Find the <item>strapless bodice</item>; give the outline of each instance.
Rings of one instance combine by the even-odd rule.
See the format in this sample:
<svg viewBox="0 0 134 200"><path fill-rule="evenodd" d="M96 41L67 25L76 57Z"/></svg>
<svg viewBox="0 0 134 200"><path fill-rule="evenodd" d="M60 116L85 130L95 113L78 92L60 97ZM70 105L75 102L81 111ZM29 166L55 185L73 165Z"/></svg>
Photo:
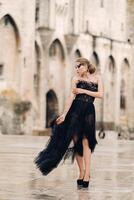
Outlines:
<svg viewBox="0 0 134 200"><path fill-rule="evenodd" d="M77 88L80 88L92 91L98 91L98 84L90 81L80 80L79 80L76 85ZM77 94L75 98L77 100L81 100L86 102L90 102L88 101L93 102L95 98L95 97L90 96L86 94Z"/></svg>

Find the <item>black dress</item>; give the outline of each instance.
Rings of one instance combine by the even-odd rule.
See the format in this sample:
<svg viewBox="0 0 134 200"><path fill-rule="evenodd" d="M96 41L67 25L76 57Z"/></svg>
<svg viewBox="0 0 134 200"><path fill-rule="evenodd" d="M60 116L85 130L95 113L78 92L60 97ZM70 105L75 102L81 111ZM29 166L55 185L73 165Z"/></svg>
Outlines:
<svg viewBox="0 0 134 200"><path fill-rule="evenodd" d="M52 126L51 136L50 136L44 149L42 149L41 153L40 151L36 157L35 156L34 162L39 170L43 173L41 174L46 175L50 172L55 168L56 168L62 159L65 161L67 158L71 157L72 159L72 163L74 162L74 158L76 153L82 156L83 152L82 140L85 136L88 140L90 150L93 152L97 143L98 143L96 139L96 121L95 108L93 103L95 98L91 96L84 94L77 94L75 98L72 103L72 104L65 117L65 120L59 124L54 123L53 128ZM80 80L79 80L76 86L77 88L81 88L86 89L92 91L97 91L98 89L98 84L90 81ZM73 142L73 146L71 148L70 146Z"/></svg>

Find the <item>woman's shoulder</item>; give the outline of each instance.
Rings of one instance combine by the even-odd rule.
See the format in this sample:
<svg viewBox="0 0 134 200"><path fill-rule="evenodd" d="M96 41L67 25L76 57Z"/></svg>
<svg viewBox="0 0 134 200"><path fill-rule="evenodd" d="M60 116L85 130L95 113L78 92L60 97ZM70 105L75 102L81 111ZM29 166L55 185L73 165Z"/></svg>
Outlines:
<svg viewBox="0 0 134 200"><path fill-rule="evenodd" d="M72 78L72 82L78 82L79 78L77 75L74 75Z"/></svg>
<svg viewBox="0 0 134 200"><path fill-rule="evenodd" d="M97 85L102 78L102 75L99 73L95 73L97 74L92 74L91 77L92 77L91 80L93 82L97 83Z"/></svg>

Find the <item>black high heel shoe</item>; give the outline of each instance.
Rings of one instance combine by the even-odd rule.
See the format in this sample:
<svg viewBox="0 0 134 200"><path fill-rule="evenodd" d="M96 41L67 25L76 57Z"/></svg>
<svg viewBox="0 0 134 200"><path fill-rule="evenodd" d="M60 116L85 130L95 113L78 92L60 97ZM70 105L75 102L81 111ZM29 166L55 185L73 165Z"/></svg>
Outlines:
<svg viewBox="0 0 134 200"><path fill-rule="evenodd" d="M83 188L83 182L85 171L84 169L83 178L81 179L77 179L77 187L81 188L82 186Z"/></svg>
<svg viewBox="0 0 134 200"><path fill-rule="evenodd" d="M89 186L89 181L83 181L82 186L84 188L88 188Z"/></svg>
<svg viewBox="0 0 134 200"><path fill-rule="evenodd" d="M83 179L82 186L84 188L88 188L89 186L89 184L90 180L88 181L84 181ZM90 179L90 175L89 178Z"/></svg>
<svg viewBox="0 0 134 200"><path fill-rule="evenodd" d="M77 185L78 187L82 187L83 185L83 179L77 179Z"/></svg>

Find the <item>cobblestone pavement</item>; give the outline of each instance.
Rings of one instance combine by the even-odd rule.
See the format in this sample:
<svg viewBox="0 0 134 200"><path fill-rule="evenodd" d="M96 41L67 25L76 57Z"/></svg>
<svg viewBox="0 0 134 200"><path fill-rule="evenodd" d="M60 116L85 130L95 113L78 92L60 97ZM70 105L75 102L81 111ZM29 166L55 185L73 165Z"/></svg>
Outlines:
<svg viewBox="0 0 134 200"><path fill-rule="evenodd" d="M95 151L92 155L91 172L91 179L90 186L88 190L78 190L76 186L76 180L78 176L78 169L76 163L72 164L69 160L64 164L60 163L60 165L47 176L43 176L33 163L33 159L37 154L44 146L48 138L47 136L5 136L1 135L0 138L0 200L69 200L134 200L134 141L129 141L112 139L110 138L99 140Z"/></svg>

